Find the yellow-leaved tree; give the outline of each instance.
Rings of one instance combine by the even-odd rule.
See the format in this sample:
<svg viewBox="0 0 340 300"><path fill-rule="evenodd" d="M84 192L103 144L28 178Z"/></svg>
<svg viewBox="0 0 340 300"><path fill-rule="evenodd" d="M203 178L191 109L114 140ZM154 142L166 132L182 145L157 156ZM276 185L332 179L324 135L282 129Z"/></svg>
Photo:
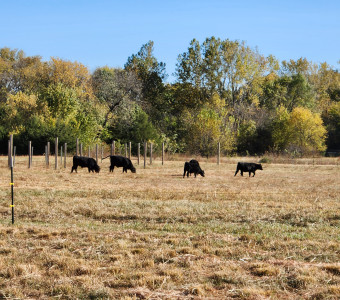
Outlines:
<svg viewBox="0 0 340 300"><path fill-rule="evenodd" d="M326 150L325 139L326 141L326 129L320 116L318 113L314 113L308 109L303 107L296 107L289 113L284 107L280 107L273 122L272 133L272 137L275 151L286 151L293 153L308 154L318 152L322 152Z"/></svg>
<svg viewBox="0 0 340 300"><path fill-rule="evenodd" d="M308 108L298 107L291 112L288 124L291 132L290 137L290 144L296 146L299 151L304 154L314 152L321 152L326 150L325 139L326 141L326 129L323 124L320 114L311 112Z"/></svg>

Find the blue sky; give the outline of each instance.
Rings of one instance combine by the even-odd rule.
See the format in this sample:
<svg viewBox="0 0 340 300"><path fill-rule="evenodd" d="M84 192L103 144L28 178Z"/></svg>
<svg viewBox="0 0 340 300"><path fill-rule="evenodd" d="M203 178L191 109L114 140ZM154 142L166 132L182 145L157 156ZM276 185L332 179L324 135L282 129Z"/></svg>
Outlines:
<svg viewBox="0 0 340 300"><path fill-rule="evenodd" d="M253 48L257 47L260 53L266 56L272 54L280 60L296 59L303 57L317 63L325 61L334 67L339 68L337 63L340 59L340 0L307 0L263 1L181 0L164 1L148 0L123 0L119 1L95 0L91 1L69 0L18 0L12 1L0 0L0 48L5 47L23 50L28 56L39 55L45 60L55 57L83 63L92 71L101 66L123 67L129 56L138 52L142 45L150 40L154 41L154 54L159 61L165 62L170 83L174 79L171 75L175 70L177 56L187 50L190 42L194 37L202 43L205 38L213 36L225 39L245 41L247 45Z"/></svg>

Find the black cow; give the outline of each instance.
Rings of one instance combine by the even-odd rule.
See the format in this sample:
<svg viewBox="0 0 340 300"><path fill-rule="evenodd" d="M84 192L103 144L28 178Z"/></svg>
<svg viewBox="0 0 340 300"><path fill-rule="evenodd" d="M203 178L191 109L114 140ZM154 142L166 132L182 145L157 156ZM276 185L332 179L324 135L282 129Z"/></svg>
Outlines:
<svg viewBox="0 0 340 300"><path fill-rule="evenodd" d="M255 171L258 170L263 170L262 166L261 164L251 163L242 162L238 162L236 171L234 177L240 170L241 176L243 176L243 172L249 172L249 178L251 174L252 172L253 174L253 178L255 175Z"/></svg>
<svg viewBox="0 0 340 300"><path fill-rule="evenodd" d="M82 168L87 167L89 172L94 172L99 173L100 169L100 168L97 163L93 158L80 156L74 156L73 159L73 165L71 170L71 174L74 170L77 172L77 167L79 166Z"/></svg>
<svg viewBox="0 0 340 300"><path fill-rule="evenodd" d="M184 166L184 170L183 179L187 173L187 177L189 177L189 174L194 173L195 179L198 173L199 174L204 177L205 177L205 173L204 172L201 168L197 160L192 160L189 162L185 162Z"/></svg>
<svg viewBox="0 0 340 300"><path fill-rule="evenodd" d="M123 173L125 170L126 174L128 169L133 173L136 173L136 170L132 163L130 159L122 156L117 156L111 155L104 158L103 159L110 157L110 164L111 162L110 168L110 172L113 172L115 166L116 167L123 167Z"/></svg>

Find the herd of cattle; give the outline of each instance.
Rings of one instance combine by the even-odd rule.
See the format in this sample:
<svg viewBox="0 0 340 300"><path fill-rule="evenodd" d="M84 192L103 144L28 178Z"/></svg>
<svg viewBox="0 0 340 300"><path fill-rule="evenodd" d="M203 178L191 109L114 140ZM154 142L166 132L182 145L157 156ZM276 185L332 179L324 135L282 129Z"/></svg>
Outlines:
<svg viewBox="0 0 340 300"><path fill-rule="evenodd" d="M82 168L87 167L89 172L94 172L99 173L100 169L95 159L89 157L77 156L73 156L73 165L71 170L71 174L75 169L76 173L78 166ZM113 171L115 167L123 167L123 172L127 172L129 169L132 173L136 173L136 169L133 165L130 159L126 157L115 155L110 155L102 159L110 158L110 172L114 172ZM188 178L193 172L195 178L198 174L204 177L205 175L204 170L202 170L197 160L190 160L189 162L185 162L184 167L183 179L186 174ZM254 163L238 162L234 177L240 171L241 176L243 176L243 172L248 172L250 177L252 172L254 178L256 170L263 170L262 165Z"/></svg>

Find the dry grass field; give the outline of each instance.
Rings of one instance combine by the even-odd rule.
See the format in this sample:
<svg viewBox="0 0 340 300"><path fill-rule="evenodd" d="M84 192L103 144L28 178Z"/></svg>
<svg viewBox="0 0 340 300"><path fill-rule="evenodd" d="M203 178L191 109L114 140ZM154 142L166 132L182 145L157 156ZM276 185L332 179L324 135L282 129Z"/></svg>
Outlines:
<svg viewBox="0 0 340 300"><path fill-rule="evenodd" d="M234 175L237 158L224 159L219 166L213 161L200 160L207 177L183 178L183 160L167 161L163 167L158 160L144 169L142 165L137 166L137 174L122 174L122 168L109 173L109 161L104 159L100 174L89 174L86 169L79 169L77 173L70 173L71 166L70 157L67 169L44 168L42 157L35 158L31 169L27 169L27 157L18 157L14 171L15 225L11 225L10 172L7 166L7 157L0 157L0 299L316 299L340 299L340 161L336 158L278 161L263 165L264 171L257 171L255 177ZM241 159L257 162L258 158Z"/></svg>

